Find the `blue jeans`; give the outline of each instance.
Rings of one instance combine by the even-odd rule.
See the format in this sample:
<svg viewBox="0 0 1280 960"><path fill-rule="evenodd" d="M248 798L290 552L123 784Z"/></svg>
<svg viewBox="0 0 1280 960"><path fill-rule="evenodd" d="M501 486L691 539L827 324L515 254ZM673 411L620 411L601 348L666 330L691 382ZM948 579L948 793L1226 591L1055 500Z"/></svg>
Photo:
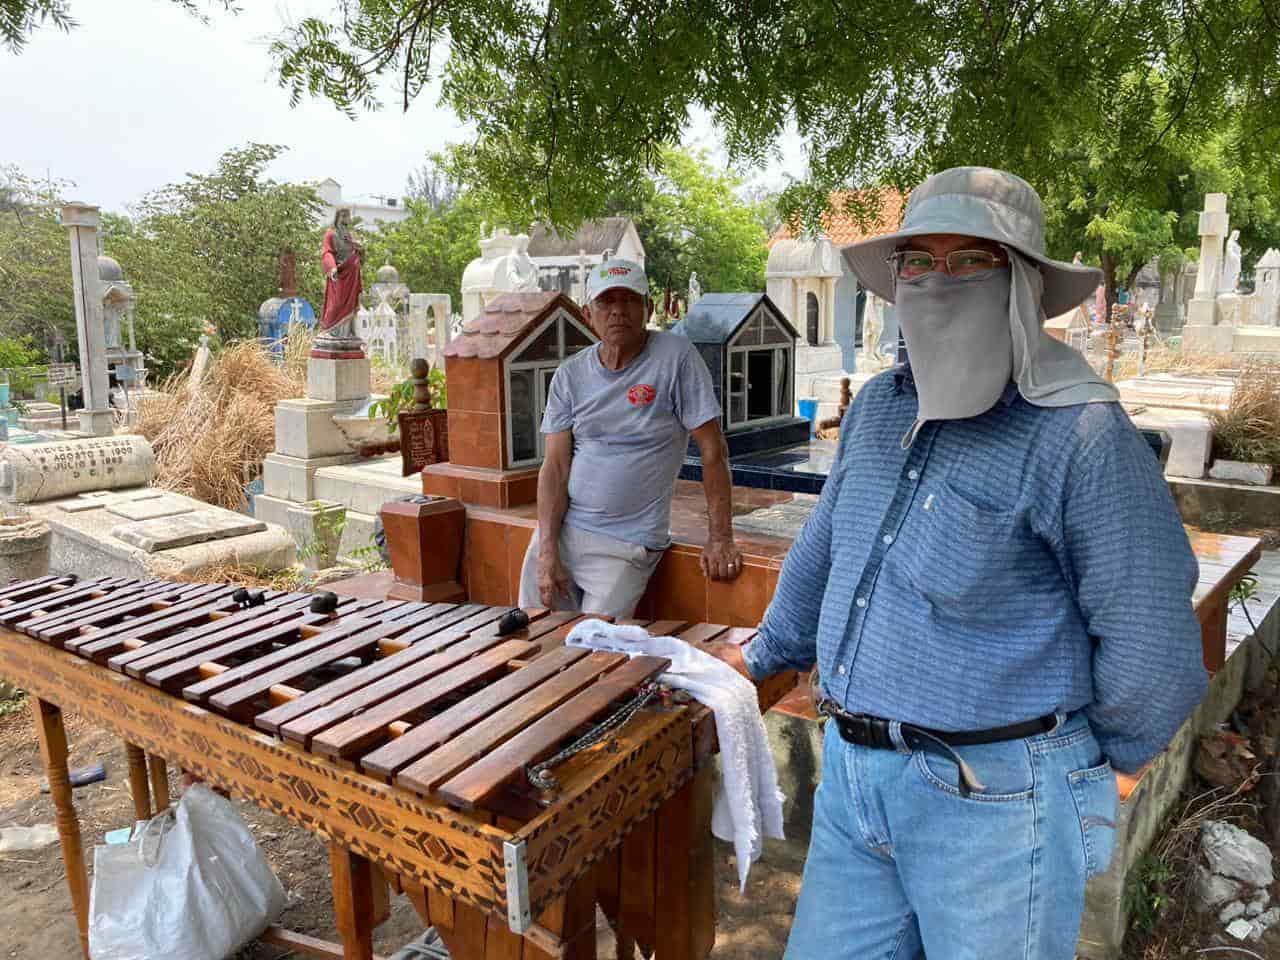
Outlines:
<svg viewBox="0 0 1280 960"><path fill-rule="evenodd" d="M816 793L813 828L800 896L785 955L786 960L962 960L1072 960L1078 937L1086 878L1106 869L1113 848L1118 797L1114 776L1082 714L1075 714L1050 732L1021 740L956 748L986 789L965 799L959 794L955 761L932 752L910 752L893 726L896 751L856 747L843 740L833 722L826 725L822 778Z"/></svg>

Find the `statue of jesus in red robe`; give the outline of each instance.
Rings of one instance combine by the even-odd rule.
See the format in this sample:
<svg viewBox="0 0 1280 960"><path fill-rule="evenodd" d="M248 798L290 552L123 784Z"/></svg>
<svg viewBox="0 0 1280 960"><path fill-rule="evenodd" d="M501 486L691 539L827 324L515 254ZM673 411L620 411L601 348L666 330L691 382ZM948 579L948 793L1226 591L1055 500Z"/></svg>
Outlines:
<svg viewBox="0 0 1280 960"><path fill-rule="evenodd" d="M351 227L351 208L341 207L336 211L332 227L325 231L322 250L322 265L325 278L325 296L316 345L312 353L350 355L353 351L358 355L363 356L362 345L354 333L354 320L360 305L360 295L362 291L361 268L362 247Z"/></svg>

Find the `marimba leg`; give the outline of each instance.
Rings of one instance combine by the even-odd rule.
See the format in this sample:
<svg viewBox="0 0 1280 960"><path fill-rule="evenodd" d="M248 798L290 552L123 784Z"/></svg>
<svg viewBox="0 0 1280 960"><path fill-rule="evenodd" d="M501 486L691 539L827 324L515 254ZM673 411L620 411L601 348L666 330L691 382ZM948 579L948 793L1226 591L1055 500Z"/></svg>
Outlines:
<svg viewBox="0 0 1280 960"><path fill-rule="evenodd" d="M658 960L705 960L715 943L715 887L711 824L714 793L715 767L708 763L695 772L694 777L660 807L656 814L656 864L658 880L654 908L655 954Z"/></svg>
<svg viewBox="0 0 1280 960"><path fill-rule="evenodd" d="M167 767L165 760L161 757L154 755L148 755L147 760L151 785L151 791L154 801L154 811L158 814L168 809L171 802L170 798Z"/></svg>
<svg viewBox="0 0 1280 960"><path fill-rule="evenodd" d="M372 935L375 923L374 869L369 860L331 840L329 848L335 918L342 942L344 960L373 960Z"/></svg>
<svg viewBox="0 0 1280 960"><path fill-rule="evenodd" d="M84 957L89 958L88 939L89 892L77 814L74 807L68 767L68 747L61 711L57 706L33 697L30 702L36 724L45 772L55 810L55 817L67 878L67 882L77 923Z"/></svg>
<svg viewBox="0 0 1280 960"><path fill-rule="evenodd" d="M141 748L126 741L124 744L128 769L130 788L135 814L135 820L148 820L151 816L151 805L146 756Z"/></svg>

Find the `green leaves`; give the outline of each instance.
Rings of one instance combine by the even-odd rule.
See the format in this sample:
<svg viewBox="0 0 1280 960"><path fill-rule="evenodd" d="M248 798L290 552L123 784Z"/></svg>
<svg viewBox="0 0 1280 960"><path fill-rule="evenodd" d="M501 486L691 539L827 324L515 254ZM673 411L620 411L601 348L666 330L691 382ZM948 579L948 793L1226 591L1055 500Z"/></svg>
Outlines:
<svg viewBox="0 0 1280 960"><path fill-rule="evenodd" d="M413 291L446 293L450 295L454 310L461 311L461 277L468 263L478 256L482 223L488 218L476 194L466 192L436 207L424 199L409 199L410 217L397 223L383 225L380 231L367 235L365 239L367 251L364 264L371 281L373 271L388 261L397 267L401 278Z"/></svg>
<svg viewBox="0 0 1280 960"><path fill-rule="evenodd" d="M30 33L42 26L51 25L65 32L73 28L77 22L69 16L69 0L0 0L0 43L7 47L12 54L20 54Z"/></svg>
<svg viewBox="0 0 1280 960"><path fill-rule="evenodd" d="M646 269L653 289L687 290L691 273L697 272L702 289L709 292L763 291L768 237L762 221L762 206L745 202L737 196L742 184L736 176L715 170L704 154L668 149L661 154L662 172L639 183L626 194L611 197L610 212L633 216L646 251Z"/></svg>
<svg viewBox="0 0 1280 960"><path fill-rule="evenodd" d="M29 338L39 346L51 345L58 331L75 350L75 323L68 235L59 222L59 211L63 201L62 193L72 185L64 181L35 181L13 166L0 166L0 336Z"/></svg>
<svg viewBox="0 0 1280 960"><path fill-rule="evenodd" d="M768 158L791 123L807 143L809 174L778 201L782 216L815 225L835 189L879 186L907 189L933 169L978 162L1015 170L1043 190L1079 171L1096 171L1110 182L1105 194L1128 201L1142 196L1184 146L1218 129L1224 116L1238 111L1243 134L1232 145L1241 162L1275 166L1280 127L1271 121L1280 69L1280 37L1268 8L1254 0L1222 0L1190 7L1172 0L992 0L978 4L753 0L546 0L334 0L334 16L302 23L274 46L279 77L294 97L324 96L346 111L374 106L378 79L391 79L403 106L431 82L440 81L441 101L476 131L475 143L453 151L454 168L480 193L493 217L517 223L546 218L563 229L602 212L609 197L665 167L668 150L680 142L695 108L709 112L721 128L734 163L755 166Z"/></svg>
<svg viewBox="0 0 1280 960"><path fill-rule="evenodd" d="M256 336L258 305L279 291L279 257L285 249L295 250L299 293L319 309L324 295L319 264L321 204L311 187L278 183L265 176L266 166L285 149L275 145L251 144L225 152L212 172L189 174L185 180L156 189L137 204L132 222L119 217L106 239L107 250L120 262L137 295L137 331L139 347L158 360L161 374L188 358L207 324L225 341Z"/></svg>

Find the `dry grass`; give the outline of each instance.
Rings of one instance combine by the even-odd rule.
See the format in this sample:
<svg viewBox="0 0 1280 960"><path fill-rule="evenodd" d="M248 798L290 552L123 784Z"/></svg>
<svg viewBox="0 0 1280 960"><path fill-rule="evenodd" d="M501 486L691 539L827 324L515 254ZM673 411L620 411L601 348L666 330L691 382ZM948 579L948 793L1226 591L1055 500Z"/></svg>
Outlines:
<svg viewBox="0 0 1280 960"><path fill-rule="evenodd" d="M1211 414L1214 430L1213 452L1215 457L1280 466L1280 365L1273 362L1248 361L1242 369L1227 410Z"/></svg>
<svg viewBox="0 0 1280 960"><path fill-rule="evenodd" d="M198 573L173 575L170 579L183 582L233 584L256 589L272 589L292 592L302 589L301 571L295 568L283 570L269 570L257 567L227 563L218 566L202 568Z"/></svg>
<svg viewBox="0 0 1280 960"><path fill-rule="evenodd" d="M1171 960L1185 955L1184 948L1200 939L1199 934L1206 921L1205 916L1195 911L1194 882L1196 867L1200 861L1201 826L1208 820L1228 821L1244 828L1255 820L1257 811L1245 792L1254 786L1251 779L1233 789L1215 788L1193 796L1169 819L1164 829L1149 848L1145 863L1159 865L1159 889L1134 890L1135 876L1131 871L1127 897L1158 895L1163 899L1159 924L1147 934L1136 932L1126 939L1122 956L1127 960Z"/></svg>
<svg viewBox="0 0 1280 960"><path fill-rule="evenodd" d="M372 357L370 376L370 387L373 395L389 395L393 387L407 379L407 373L390 365L380 357Z"/></svg>
<svg viewBox="0 0 1280 960"><path fill-rule="evenodd" d="M213 359L201 385L193 388L184 374L165 383L157 395L140 404L140 419L134 430L151 440L157 459L156 485L233 510L245 506L244 486L260 472L264 457L275 448L274 408L279 401L304 395L306 348L292 339L285 365L276 365L261 346L251 341L230 346ZM295 378L300 368L304 378Z"/></svg>
<svg viewBox="0 0 1280 960"><path fill-rule="evenodd" d="M1144 374L1169 373L1188 375L1215 375L1224 370L1234 370L1240 368L1241 358L1228 355L1185 353L1179 348L1153 344L1148 349L1144 367ZM1115 363L1114 376L1116 381L1138 377L1138 356L1136 352L1121 356Z"/></svg>
<svg viewBox="0 0 1280 960"><path fill-rule="evenodd" d="M295 396L302 396L304 392L307 368L307 358L313 344L314 338L313 332L300 325L290 324L281 370L300 390Z"/></svg>

